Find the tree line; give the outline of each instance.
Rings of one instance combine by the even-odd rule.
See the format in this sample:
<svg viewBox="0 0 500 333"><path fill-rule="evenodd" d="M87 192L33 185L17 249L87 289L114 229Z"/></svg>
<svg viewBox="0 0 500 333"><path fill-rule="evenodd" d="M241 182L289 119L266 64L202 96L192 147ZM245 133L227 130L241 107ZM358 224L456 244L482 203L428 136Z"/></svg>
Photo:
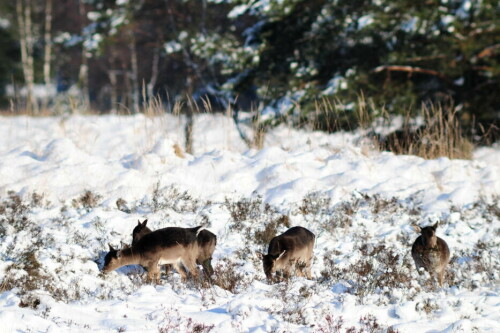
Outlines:
<svg viewBox="0 0 500 333"><path fill-rule="evenodd" d="M493 0L370 1L366 0L138 0L0 0L0 101L5 109L15 100L17 107L35 113L56 103L59 95L71 95L91 109L101 112L119 111L138 112L145 102L158 98L167 105L190 98L215 111L228 108L261 111L274 120L293 118L297 125L314 117L318 128L331 130L335 112L325 113L320 105L328 105L348 115L365 103L375 116L382 108L394 115L427 104L437 104L454 111L466 126L498 125L500 114L499 80L500 34L498 21L500 6ZM41 97L36 91L46 87Z"/></svg>

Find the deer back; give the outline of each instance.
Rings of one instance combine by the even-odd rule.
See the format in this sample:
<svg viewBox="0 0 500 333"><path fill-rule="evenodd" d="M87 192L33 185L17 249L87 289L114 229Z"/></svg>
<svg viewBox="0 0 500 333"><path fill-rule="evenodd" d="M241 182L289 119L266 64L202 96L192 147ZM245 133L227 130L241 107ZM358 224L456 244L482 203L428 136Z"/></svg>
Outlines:
<svg viewBox="0 0 500 333"><path fill-rule="evenodd" d="M143 252L157 249L158 248L166 248L180 245L181 246L187 246L196 242L197 230L202 227L190 228L168 227L166 228L160 229L149 233L140 238L132 248L134 251Z"/></svg>
<svg viewBox="0 0 500 333"><path fill-rule="evenodd" d="M285 251L289 252L291 254L303 249L308 248L312 248L314 246L315 236L312 232L302 227L293 227L288 230L284 233L280 235L273 238L270 242L268 249L268 255L274 256L278 256Z"/></svg>

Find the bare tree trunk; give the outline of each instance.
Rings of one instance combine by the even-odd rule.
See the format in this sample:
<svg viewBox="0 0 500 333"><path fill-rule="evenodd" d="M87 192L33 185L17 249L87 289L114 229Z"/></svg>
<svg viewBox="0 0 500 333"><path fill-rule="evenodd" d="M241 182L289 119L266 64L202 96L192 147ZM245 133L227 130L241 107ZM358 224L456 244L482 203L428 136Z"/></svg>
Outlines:
<svg viewBox="0 0 500 333"><path fill-rule="evenodd" d="M244 141L248 148L252 148L253 147L252 140L248 138L248 137L241 127L240 125L238 114L239 116L239 110L235 105L232 111L232 117L236 127L241 139ZM228 106L228 111L230 111L230 106Z"/></svg>
<svg viewBox="0 0 500 333"><path fill-rule="evenodd" d="M193 100L192 95L192 76L188 74L186 82L187 91L186 97L188 101L186 111L185 137L185 149L187 153L192 154L193 152L193 133L194 121L193 117L194 109L196 105Z"/></svg>
<svg viewBox="0 0 500 333"><path fill-rule="evenodd" d="M186 142L185 146L185 149L187 153L192 154L193 152L193 111L191 107L188 107L186 112L186 116L185 137Z"/></svg>
<svg viewBox="0 0 500 333"><path fill-rule="evenodd" d="M88 59L87 59L85 50L83 48L81 56L82 58L79 70L78 79L78 85L80 89L82 92L82 98L83 102L87 108L90 106L89 90L88 81Z"/></svg>
<svg viewBox="0 0 500 333"><path fill-rule="evenodd" d="M190 45L186 45L179 40L178 41L180 44L185 64L189 67L191 71L195 73L198 78L202 83L203 86L207 86L199 66L196 62L192 60L190 53L188 49ZM168 0L165 1L167 7L167 11L169 14L169 19L171 28L175 35L178 35L178 30L174 18L174 14L171 9L168 5ZM189 82L193 83L193 80L189 79Z"/></svg>
<svg viewBox="0 0 500 333"><path fill-rule="evenodd" d="M117 71L115 70L109 70L108 72L108 76L110 81L111 87L111 112L114 113L118 110L116 108L118 104L117 87Z"/></svg>
<svg viewBox="0 0 500 333"><path fill-rule="evenodd" d="M131 65L132 71L131 75L132 83L132 93L133 113L139 113L139 106L140 92L138 76L138 67L137 52L134 33L131 31L131 41L130 45L131 53Z"/></svg>
<svg viewBox="0 0 500 333"><path fill-rule="evenodd" d="M38 113L37 103L34 94L34 70L33 47L34 40L31 25L31 11L30 2L24 5L22 0L18 0L16 3L16 11L19 28L22 64L24 77L27 90L27 94L26 107L27 111L34 114Z"/></svg>
<svg viewBox="0 0 500 333"><path fill-rule="evenodd" d="M193 152L193 127L194 123L193 114L193 110L192 105L189 105L186 110L186 115L185 136L185 149L187 153L192 154ZM191 97L187 96L188 100L191 101Z"/></svg>
<svg viewBox="0 0 500 333"><path fill-rule="evenodd" d="M156 84L159 72L159 68L160 48L155 46L152 63L151 76L150 80L147 85L147 96L150 101L154 96L154 88Z"/></svg>
<svg viewBox="0 0 500 333"><path fill-rule="evenodd" d="M44 58L43 73L44 77L45 89L48 90L51 82L51 75L50 77L51 69L52 37L51 31L52 23L52 0L46 0L45 13L44 41ZM49 101L49 95L47 94L44 99L43 105L43 109L47 108Z"/></svg>
<svg viewBox="0 0 500 333"><path fill-rule="evenodd" d="M82 92L83 102L87 108L90 107L90 98L88 74L88 62L87 53L84 45L82 45L81 62L79 70L78 81L78 85ZM81 30L85 29L85 23L86 13L84 5L83 0L79 0L79 13L82 19L82 25Z"/></svg>

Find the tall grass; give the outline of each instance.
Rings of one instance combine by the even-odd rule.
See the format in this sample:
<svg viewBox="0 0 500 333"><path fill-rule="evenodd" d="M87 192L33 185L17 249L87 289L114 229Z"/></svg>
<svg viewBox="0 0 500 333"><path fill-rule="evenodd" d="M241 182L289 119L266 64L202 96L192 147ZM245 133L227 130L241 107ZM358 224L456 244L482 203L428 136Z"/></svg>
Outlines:
<svg viewBox="0 0 500 333"><path fill-rule="evenodd" d="M445 110L442 106L431 105L430 107L422 106L418 116L413 117L411 110L406 111L401 126L388 134L382 135L374 135L373 137L380 150L387 150L396 154L415 155L427 159L432 159L440 157L447 157L451 159L471 159L474 148L472 140L464 134L457 112L452 110ZM386 126L391 127L391 119L388 114L385 114Z"/></svg>
<svg viewBox="0 0 500 333"><path fill-rule="evenodd" d="M453 159L471 159L474 146L472 139L465 134L459 119L459 114L451 107L446 108L441 105L432 104L428 105L423 105L417 110L413 107L404 110L399 117L392 116L384 106L377 107L372 101L367 101L361 94L356 103L346 104L336 100L323 99L316 103L316 109L308 120L310 128L324 130L331 132L340 131L358 131L363 136L371 139L378 149L390 151L396 154L416 155L428 159L432 159L440 157L447 157Z"/></svg>
<svg viewBox="0 0 500 333"><path fill-rule="evenodd" d="M229 118L233 118L240 136L249 148L263 149L267 132L278 123L284 122L293 127L331 132L342 131L357 131L373 140L374 146L398 154L416 155L428 159L443 157L454 159L470 159L474 148L473 139L465 134L459 120L459 114L451 107L444 107L440 105L423 105L419 108L409 107L400 113L401 117L397 118L383 106L375 105L373 101L360 94L356 102L344 103L339 100L324 98L317 100L312 111L304 112L296 102L294 114L287 115L278 120L262 119L260 109L251 110L252 117L242 121L238 119L238 114L229 103L225 113ZM193 141L197 139L193 137L194 117L202 113L214 113L213 108L208 97L196 101L191 95L167 104L159 97L147 98L143 89L143 103L139 111L152 119L158 120L161 124L164 120L161 116L167 113L179 116L179 130L181 126L181 117L185 117L183 133L185 137L184 151L192 153ZM64 106L67 113L94 114L88 107L69 97ZM19 108L20 103L13 102L9 111L1 114L6 115L27 114ZM52 110L41 110L37 116L60 114L61 105L54 105ZM495 137L490 130L483 132L485 137ZM131 114L130 110L122 107L120 113ZM395 124L395 119L404 119L399 125ZM386 133L393 127L392 133Z"/></svg>
<svg viewBox="0 0 500 333"><path fill-rule="evenodd" d="M406 136L412 139L407 143L408 149L396 149L392 150L397 154L410 154L420 156L427 159L431 159L444 156L453 159L471 159L474 146L471 140L464 135L456 111L444 111L441 106L432 106L429 108L423 107L421 113L424 123L422 129L416 132L413 138L410 136Z"/></svg>

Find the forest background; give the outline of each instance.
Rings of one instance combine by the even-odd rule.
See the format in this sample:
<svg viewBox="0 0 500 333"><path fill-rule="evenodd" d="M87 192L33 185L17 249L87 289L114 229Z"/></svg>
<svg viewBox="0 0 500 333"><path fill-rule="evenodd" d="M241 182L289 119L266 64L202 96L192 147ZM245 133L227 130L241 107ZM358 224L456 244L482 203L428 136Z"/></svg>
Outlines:
<svg viewBox="0 0 500 333"><path fill-rule="evenodd" d="M0 0L0 107L6 112L36 114L62 114L76 110L101 113L138 113L153 101L168 113L177 103L180 113L194 109L205 112L232 111L253 111L266 126L287 122L296 127L313 124L314 129L332 131L360 126L360 109L369 120L381 115L416 115L424 109L438 108L454 118L469 137L481 141L487 132L489 142L497 140L500 115L499 72L500 49L499 6L498 1L440 0L415 1L315 0L195 0L139 0Z"/></svg>

